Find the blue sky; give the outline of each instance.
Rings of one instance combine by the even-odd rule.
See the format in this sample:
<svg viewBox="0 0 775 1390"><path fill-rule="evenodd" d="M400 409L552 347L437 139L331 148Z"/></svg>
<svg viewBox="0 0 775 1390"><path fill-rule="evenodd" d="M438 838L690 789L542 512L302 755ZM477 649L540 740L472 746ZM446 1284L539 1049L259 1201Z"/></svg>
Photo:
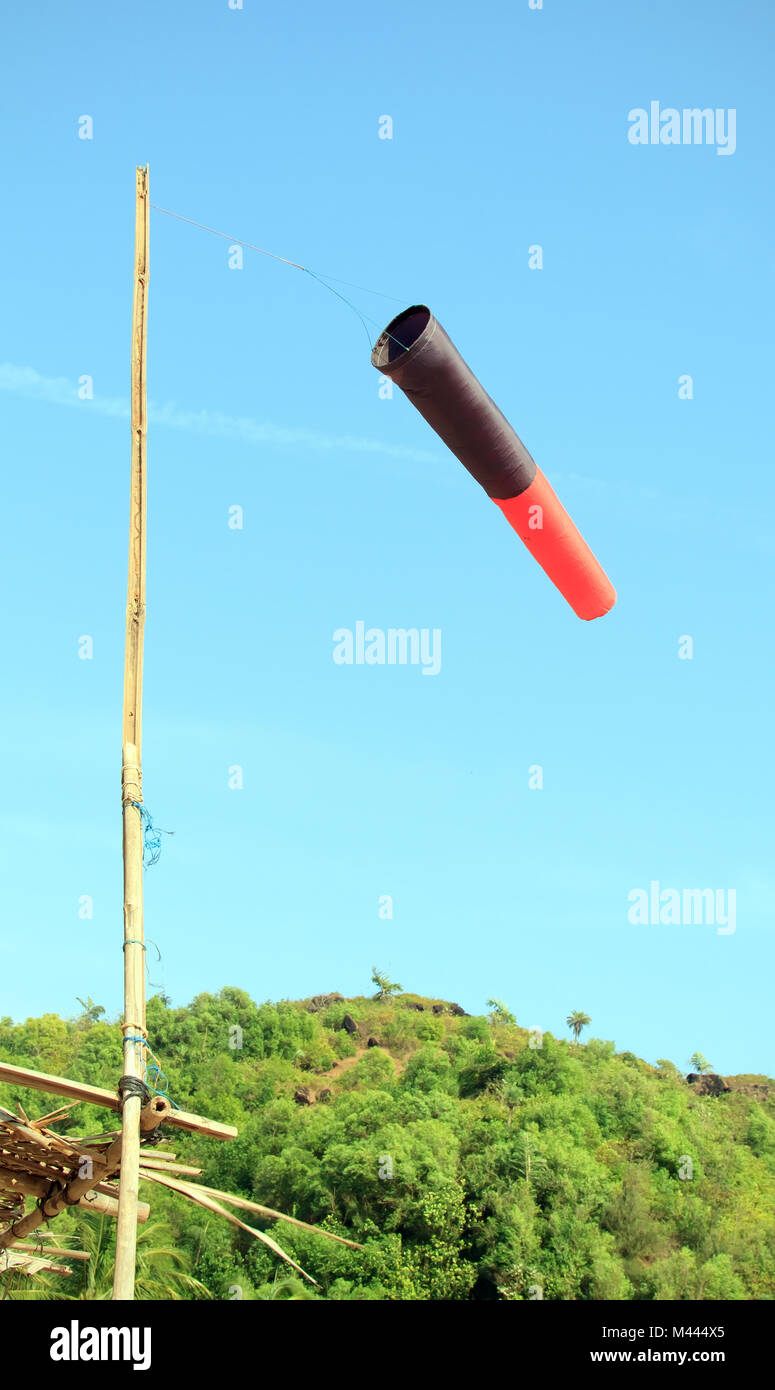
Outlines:
<svg viewBox="0 0 775 1390"><path fill-rule="evenodd" d="M135 164L149 162L153 203L394 299L340 286L380 329L404 304L428 302L548 476L619 590L614 612L593 624L579 622L484 495L400 394L382 401L362 324L346 306L300 271L246 251L242 271L228 268L229 243L154 212L151 225L148 597L144 731L145 799L158 824L175 832L146 878L146 931L163 953L150 974L177 1002L230 983L260 999L368 991L373 962L411 989L482 1011L489 995L503 997L522 1023L562 1033L568 1011L585 1008L595 1034L652 1060L703 1051L719 1071L775 1071L770 1020L775 886L772 858L772 369L771 6L703 0L624 7L618 0L407 4L229 8L226 0L124 7L44 1L6 16L4 292L0 380L3 423L7 618L4 622L1 1013L75 1012L87 993L116 1015L121 1005L120 737L129 463L128 386ZM651 103L737 111L735 154L708 145L632 146L627 113ZM335 665L333 632L366 626L442 629L442 668ZM628 923L628 892L649 886L736 890L736 927ZM94 400L77 399L81 376L93 377ZM680 375L692 375L694 399L679 400ZM693 637L693 659L678 660L679 637ZM543 247L543 270L528 268L530 246ZM381 894L393 897L393 920L377 915ZM538 763L545 786L530 790L527 770ZM245 509L242 531L227 525L233 505ZM81 116L93 117L93 139L78 139ZM93 659L78 659L81 636L93 638ZM93 920L78 918L81 896L93 899ZM393 139L379 139L381 116L393 117ZM232 766L243 767L243 789L227 785Z"/></svg>

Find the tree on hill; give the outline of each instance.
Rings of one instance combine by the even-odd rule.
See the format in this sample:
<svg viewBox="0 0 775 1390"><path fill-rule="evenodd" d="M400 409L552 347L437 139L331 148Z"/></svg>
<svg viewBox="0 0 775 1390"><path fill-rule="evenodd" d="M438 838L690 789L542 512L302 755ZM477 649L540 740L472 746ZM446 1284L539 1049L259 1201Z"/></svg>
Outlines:
<svg viewBox="0 0 775 1390"><path fill-rule="evenodd" d="M245 1226L261 1228L318 1283L303 1286L276 1264L277 1252L204 1208L195 1209L161 1181L150 1187L151 1220L138 1228L138 1297L150 1300L205 1299L366 1301L530 1300L560 1301L758 1301L775 1299L775 1082L756 1075L735 1078L729 1104L697 1103L696 1089L663 1058L658 1071L600 1038L590 1038L583 1055L547 1031L533 1048L525 1032L486 1017L434 1011L435 994L418 1009L391 1006L389 998L332 999L310 1012L308 1000L255 1003L241 988L229 986L172 1009L157 995L148 1000L148 1038L166 1071L175 1102L237 1126L235 1142L216 1146L202 1136L175 1134L182 1164L206 1168L207 1183L261 1209L237 1208ZM0 1059L114 1088L122 1065L120 1028L101 1019L90 1026L52 1014L18 1023L0 1017ZM110 1298L116 1223L74 1207L61 1214L51 1228L54 1245L91 1253L92 1261L76 1261L70 1278L49 1272L31 1277L0 1267L0 1300ZM110 1134L116 1117L108 1110L85 1104L56 1126L64 1136ZM13 1082L0 1082L0 1105L13 1114L19 1102L31 1117L56 1104ZM369 1049L357 1049L341 1023L348 1006ZM316 1094L311 1106L294 1098L301 1083ZM294 1222L274 1222L276 1212L293 1212ZM319 1233L357 1242L355 1250ZM231 1046L237 1024L241 1047Z"/></svg>
<svg viewBox="0 0 775 1390"><path fill-rule="evenodd" d="M582 1011L575 1011L566 1018L567 1025L574 1034L574 1043L578 1045L579 1036L583 1028L591 1024L591 1017Z"/></svg>
<svg viewBox="0 0 775 1390"><path fill-rule="evenodd" d="M398 983L391 982L386 972L379 970L377 966L373 966L371 978L372 982L377 986L378 992L376 998L381 999L388 997L395 993L402 992L403 986Z"/></svg>
<svg viewBox="0 0 775 1390"><path fill-rule="evenodd" d="M671 1060L662 1058L657 1060L656 1064L663 1074L669 1077L681 1077L681 1073L679 1069Z"/></svg>
<svg viewBox="0 0 775 1390"><path fill-rule="evenodd" d="M689 1060L689 1064L693 1071L701 1075L712 1070L712 1066L700 1051L693 1053Z"/></svg>
<svg viewBox="0 0 775 1390"><path fill-rule="evenodd" d="M505 1004L502 1000L495 998L491 998L487 1000L487 1004L491 1011L489 1016L492 1023L499 1023L516 1024L516 1019L514 1014L510 1012Z"/></svg>
<svg viewBox="0 0 775 1390"><path fill-rule="evenodd" d="M77 995L76 1000L81 1004L84 1011L78 1021L80 1026L87 1027L96 1022L105 1014L105 1010L103 1006L96 1005L89 994L85 1001Z"/></svg>
<svg viewBox="0 0 775 1390"><path fill-rule="evenodd" d="M511 1128L514 1109L524 1101L525 1097L524 1090L515 1080L507 1079L502 1079L496 1091L498 1098L507 1109L507 1128Z"/></svg>
<svg viewBox="0 0 775 1390"><path fill-rule="evenodd" d="M530 1189L533 1178L545 1174L547 1167L546 1161L537 1146L534 1134L523 1131L518 1134L516 1141L514 1161L520 1176L525 1180L526 1184Z"/></svg>

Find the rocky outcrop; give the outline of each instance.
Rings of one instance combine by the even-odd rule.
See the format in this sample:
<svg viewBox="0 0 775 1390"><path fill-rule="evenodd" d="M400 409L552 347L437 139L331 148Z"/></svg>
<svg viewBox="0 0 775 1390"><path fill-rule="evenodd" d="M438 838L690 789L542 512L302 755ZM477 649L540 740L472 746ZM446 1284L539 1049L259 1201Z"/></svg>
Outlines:
<svg viewBox="0 0 775 1390"><path fill-rule="evenodd" d="M334 992L329 994L322 994L314 996L305 1002L305 1007L307 1011L314 1013L322 1011L326 1009L334 1003L343 1002L344 998L339 992Z"/></svg>
<svg viewBox="0 0 775 1390"><path fill-rule="evenodd" d="M723 1078L731 1091L739 1092L759 1102L765 1102L775 1095L775 1085L764 1078L760 1080L751 1080L735 1076L728 1076Z"/></svg>
<svg viewBox="0 0 775 1390"><path fill-rule="evenodd" d="M702 1074L688 1074L686 1080L693 1088L695 1095L716 1096L729 1092L731 1088L720 1075L713 1073L706 1073Z"/></svg>

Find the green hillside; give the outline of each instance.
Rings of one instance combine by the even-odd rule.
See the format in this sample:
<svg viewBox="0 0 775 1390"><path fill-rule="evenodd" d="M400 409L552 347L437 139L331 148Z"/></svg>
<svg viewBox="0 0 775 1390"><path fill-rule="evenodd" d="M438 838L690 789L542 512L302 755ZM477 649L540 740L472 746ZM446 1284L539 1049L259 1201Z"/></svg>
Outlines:
<svg viewBox="0 0 775 1390"><path fill-rule="evenodd" d="M304 1284L263 1245L156 1185L141 1195L153 1205L151 1219L141 1236L138 1296L236 1298L594 1300L768 1300L775 1297L775 1083L765 1076L705 1077L692 1084L668 1061L654 1067L598 1038L576 1042L528 1034L498 1002L487 1017L468 1017L456 1004L409 995L255 1004L243 990L227 988L175 1010L159 995L148 1001L148 1035L178 1105L239 1126L238 1140L220 1145L177 1132L170 1136L179 1160L204 1167L204 1181L355 1239L365 1246L359 1253L281 1223L262 1224L319 1285ZM70 1021L51 1014L22 1024L0 1023L0 1058L113 1089L121 1070L120 1032L88 1001L84 1014ZM7 1296L102 1297L111 1253L111 1223L67 1211L52 1228L94 1250L90 1275L81 1264L68 1281L54 1276L14 1283ZM61 1130L92 1134L116 1126L112 1112L77 1105ZM55 1107L45 1096L0 1085L0 1104L11 1110L20 1101L31 1118Z"/></svg>

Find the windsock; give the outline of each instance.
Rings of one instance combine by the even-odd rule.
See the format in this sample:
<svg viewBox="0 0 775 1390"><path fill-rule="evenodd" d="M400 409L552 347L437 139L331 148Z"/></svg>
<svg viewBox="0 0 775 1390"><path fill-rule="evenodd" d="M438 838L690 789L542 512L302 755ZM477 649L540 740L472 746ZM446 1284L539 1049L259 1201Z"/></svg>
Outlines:
<svg viewBox="0 0 775 1390"><path fill-rule="evenodd" d="M548 576L580 618L590 620L608 613L616 601L615 589L519 437L471 371L445 331L425 305L413 305L393 319L377 340L370 359L376 369L399 385L414 406L495 503Z"/></svg>

